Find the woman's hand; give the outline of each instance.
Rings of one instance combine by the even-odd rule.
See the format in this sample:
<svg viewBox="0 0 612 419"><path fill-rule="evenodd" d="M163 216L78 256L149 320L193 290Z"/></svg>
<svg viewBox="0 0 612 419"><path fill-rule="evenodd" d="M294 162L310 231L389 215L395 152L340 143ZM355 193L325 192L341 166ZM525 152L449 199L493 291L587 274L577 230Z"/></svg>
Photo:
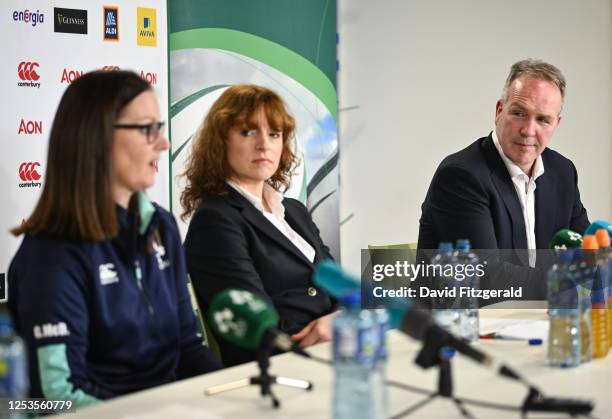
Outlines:
<svg viewBox="0 0 612 419"><path fill-rule="evenodd" d="M312 321L299 332L291 336L295 340L299 342L300 347L304 348L318 343L330 341L332 332L332 320L335 313L332 313L316 319Z"/></svg>

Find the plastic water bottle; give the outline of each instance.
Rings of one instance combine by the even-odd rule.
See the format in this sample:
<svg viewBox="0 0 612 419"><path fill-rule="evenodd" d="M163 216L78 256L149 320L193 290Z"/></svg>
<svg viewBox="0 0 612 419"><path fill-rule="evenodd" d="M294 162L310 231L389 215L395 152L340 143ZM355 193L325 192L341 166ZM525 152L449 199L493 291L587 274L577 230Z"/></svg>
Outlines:
<svg viewBox="0 0 612 419"><path fill-rule="evenodd" d="M609 347L612 347L612 252L610 235L606 229L598 229L595 235L599 245L598 262L598 266L601 271L601 276L605 291L604 295L607 300L606 308L607 314L608 337Z"/></svg>
<svg viewBox="0 0 612 419"><path fill-rule="evenodd" d="M574 275L570 268L573 254L570 250L559 253L559 261L548 271L548 304L550 323L548 343L547 364L556 367L575 367L581 363L581 331L578 291L574 279Z"/></svg>
<svg viewBox="0 0 612 419"><path fill-rule="evenodd" d="M461 311L455 307L458 305L459 299L456 299L452 305L449 299L446 299L434 299L433 304L432 314L437 323L446 330L456 335L460 335L461 331ZM440 267L442 275L434 277L436 289L441 290L448 286L452 287L458 292L458 283L452 278L447 278L443 276L445 270L443 266L450 265L454 268L457 260L453 253L453 247L451 242L440 242L437 255L431 261L431 265Z"/></svg>
<svg viewBox="0 0 612 419"><path fill-rule="evenodd" d="M476 342L479 338L479 322L478 299L475 297L468 297L462 301L460 336L465 339L471 342ZM461 264L465 266L472 266L473 268L469 270L471 274L465 274L463 281L464 286L475 289L479 288L478 278L475 273L476 267L479 263L479 257L473 252L471 252L471 248L469 240L457 240L455 253L457 260L457 264Z"/></svg>
<svg viewBox="0 0 612 419"><path fill-rule="evenodd" d="M388 398L387 389L385 382L386 378L386 367L388 359L387 333L390 326L390 316L385 308L373 309L376 337L376 343L374 365L375 370L372 379L372 389L378 393L373 396L374 405L373 410L376 412L384 412L387 417L388 406L387 405Z"/></svg>
<svg viewBox="0 0 612 419"><path fill-rule="evenodd" d="M387 336L387 332L389 329L389 314L385 308L378 308L373 311L375 331L375 340L376 344L375 353L375 363L381 365L381 367L386 368L386 362L388 357Z"/></svg>
<svg viewBox="0 0 612 419"><path fill-rule="evenodd" d="M605 294L606 290L602 273L602 265L599 256L599 246L595 235L588 235L583 238L582 246L584 251L584 256L587 266L591 268L592 276L591 301L592 306L591 310L591 314L593 357L598 358L606 357L609 349L608 332L607 298Z"/></svg>
<svg viewBox="0 0 612 419"><path fill-rule="evenodd" d="M592 334L591 313L591 293L593 273L593 268L587 265L584 259L584 252L581 248L573 249L574 253L573 262L570 266L570 271L573 275L574 281L577 287L580 333L581 359L581 363L586 363L592 360L592 344L593 338Z"/></svg>
<svg viewBox="0 0 612 419"><path fill-rule="evenodd" d="M384 385L384 377L380 377L380 370L375 367L377 347L377 330L375 316L371 310L361 310L360 292L345 295L341 300L344 310L335 317L333 323L333 352L335 377L333 403L333 419L387 418L387 401L379 399L385 392L379 387Z"/></svg>
<svg viewBox="0 0 612 419"><path fill-rule="evenodd" d="M9 317L6 313L0 313L0 399L2 399L3 411L0 415L7 414L1 418L17 419L26 417L23 412L15 411L8 412L8 406L3 406L10 399L20 399L28 396L29 387L29 383L27 363L27 355L24 342L20 337L16 335Z"/></svg>

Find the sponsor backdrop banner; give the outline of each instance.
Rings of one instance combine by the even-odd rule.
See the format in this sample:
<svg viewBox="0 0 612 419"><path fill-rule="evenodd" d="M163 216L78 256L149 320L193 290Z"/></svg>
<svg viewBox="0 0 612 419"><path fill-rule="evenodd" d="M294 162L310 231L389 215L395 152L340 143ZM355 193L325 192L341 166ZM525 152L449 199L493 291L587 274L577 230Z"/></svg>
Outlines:
<svg viewBox="0 0 612 419"><path fill-rule="evenodd" d="M4 156L1 168L0 183L4 202L0 209L0 280L4 277L11 259L21 240L10 235L9 230L29 216L39 196L45 180L45 169L48 139L54 114L60 98L67 86L84 73L96 69L114 70L127 69L135 71L154 85L160 102L162 118L167 119L168 107L166 0L159 0L110 2L73 0L50 1L46 0L5 0L0 3L0 37L5 40L2 46L2 64L0 70L1 90L3 94L2 117L0 121L0 139ZM151 198L165 207L169 206L168 154L160 161L157 185L148 192Z"/></svg>
<svg viewBox="0 0 612 419"><path fill-rule="evenodd" d="M339 259L339 238L338 205L339 201L336 68L336 0L235 0L231 2L220 0L177 0L169 3L169 29L171 105L170 110L172 147L171 152L171 199L172 209L177 218L182 211L178 200L184 184L178 175L182 173L187 155L190 151L192 137L211 105L230 84L251 83L266 86L276 91L284 98L297 122L297 146L301 161L287 196L298 198L307 205L333 255ZM179 222L181 233L185 233L187 224Z"/></svg>

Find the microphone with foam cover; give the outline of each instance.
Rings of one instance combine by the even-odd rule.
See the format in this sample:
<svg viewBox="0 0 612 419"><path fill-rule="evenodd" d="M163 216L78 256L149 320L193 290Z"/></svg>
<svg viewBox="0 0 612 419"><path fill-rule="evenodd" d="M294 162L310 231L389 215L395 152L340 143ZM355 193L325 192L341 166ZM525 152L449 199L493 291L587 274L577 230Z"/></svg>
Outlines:
<svg viewBox="0 0 612 419"><path fill-rule="evenodd" d="M601 220L599 220L594 222L585 230L584 235L595 235L597 230L601 229L605 229L609 232L607 233L612 236L612 223L607 221Z"/></svg>
<svg viewBox="0 0 612 419"><path fill-rule="evenodd" d="M350 274L335 263L329 260L326 260L317 265L313 277L313 282L328 294L338 299L345 295L362 289L362 285L360 279ZM412 308L415 304L413 300L400 298L377 298L377 300L388 309L389 315L389 325L392 329L396 329L400 327L407 309ZM368 287L364 287L364 292L369 292Z"/></svg>
<svg viewBox="0 0 612 419"><path fill-rule="evenodd" d="M582 244L582 235L574 231L567 229L561 229L554 235L549 244L549 248L555 250L564 250L570 248L580 248Z"/></svg>
<svg viewBox="0 0 612 419"><path fill-rule="evenodd" d="M290 336L277 329L279 318L275 310L265 301L249 291L238 289L227 289L217 294L212 300L208 313L208 319L213 330L225 340L239 347L254 350L266 345L285 351L291 351L306 357L310 357Z"/></svg>
<svg viewBox="0 0 612 419"><path fill-rule="evenodd" d="M412 299L404 298L390 298L379 298L376 300L389 309L390 328L396 328L413 338L422 341L432 339L454 348L462 354L479 363L488 366L492 365L493 361L489 356L474 348L468 343L448 332L436 324L429 311L418 307ZM317 266L313 278L316 285L335 297L340 297L348 292L361 290L361 281L348 273L332 261L324 261ZM438 354L432 354L435 358Z"/></svg>

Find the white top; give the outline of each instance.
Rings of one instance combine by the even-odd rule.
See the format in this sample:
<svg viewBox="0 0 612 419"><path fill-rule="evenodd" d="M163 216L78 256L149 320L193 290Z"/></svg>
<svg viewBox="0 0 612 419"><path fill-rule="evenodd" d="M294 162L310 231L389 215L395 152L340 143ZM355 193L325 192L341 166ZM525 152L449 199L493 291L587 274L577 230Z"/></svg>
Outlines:
<svg viewBox="0 0 612 419"><path fill-rule="evenodd" d="M316 252L314 248L291 227L286 221L284 216L285 209L282 204L283 196L277 191L265 182L263 189L263 196L273 212L266 211L261 200L234 182L227 180L227 183L256 207L289 241L312 263L314 260Z"/></svg>
<svg viewBox="0 0 612 419"><path fill-rule="evenodd" d="M531 178L523 172L521 168L512 161L504 154L494 129L492 135L493 141L510 175L519 199L522 209L526 232L527 244L528 249L534 251L529 251L529 263L530 267L535 267L536 259L536 254L535 249L537 249L535 231L535 199L536 179L544 173L544 167L542 159L540 155L536 159L532 177Z"/></svg>

